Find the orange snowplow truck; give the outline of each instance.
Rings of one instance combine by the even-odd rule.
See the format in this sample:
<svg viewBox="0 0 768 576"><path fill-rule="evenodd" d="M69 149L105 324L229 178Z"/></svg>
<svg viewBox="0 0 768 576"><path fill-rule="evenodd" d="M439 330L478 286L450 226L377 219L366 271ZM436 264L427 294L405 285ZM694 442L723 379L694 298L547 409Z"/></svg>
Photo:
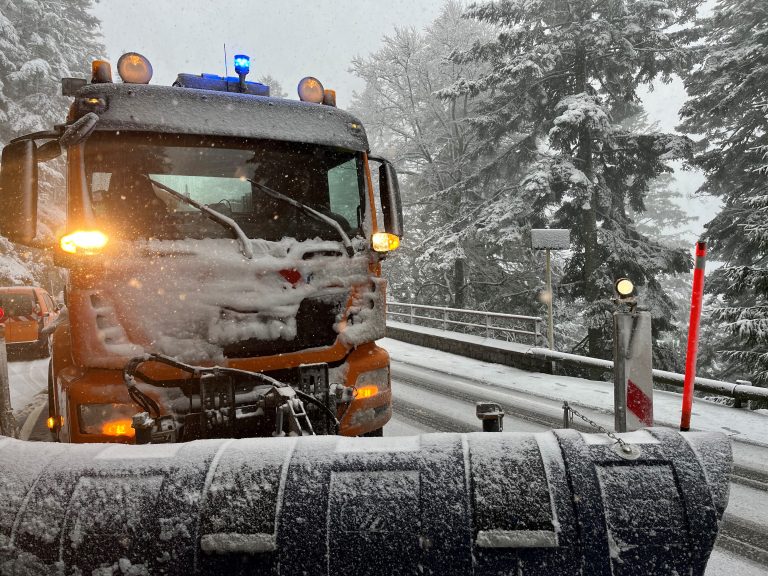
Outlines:
<svg viewBox="0 0 768 576"><path fill-rule="evenodd" d="M132 52L120 58L117 68L122 81L113 81L109 62L94 61L92 80L62 79L63 95L75 97L65 124L15 139L3 149L1 170L2 204L1 234L24 246L51 246L37 237L38 165L66 153L67 176L66 224L53 245L56 264L68 270L64 312L49 330L52 335L48 427L61 442L167 443L207 438L326 434L379 435L391 415L389 354L374 343L385 331L385 282L380 276L382 258L398 246L403 230L397 175L388 161L370 156L366 134L359 120L335 107L335 93L310 76L299 83L299 101L270 97L268 86L244 80L250 64L246 56L235 57L236 78L180 74L173 86L149 85L153 67L145 57Z"/></svg>

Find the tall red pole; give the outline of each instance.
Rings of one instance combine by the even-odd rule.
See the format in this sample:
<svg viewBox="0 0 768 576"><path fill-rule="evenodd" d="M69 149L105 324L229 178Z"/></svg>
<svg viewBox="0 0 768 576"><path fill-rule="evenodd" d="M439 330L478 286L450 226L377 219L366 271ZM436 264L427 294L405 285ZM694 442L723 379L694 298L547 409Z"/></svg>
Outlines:
<svg viewBox="0 0 768 576"><path fill-rule="evenodd" d="M684 381L682 410L680 431L689 431L693 399L694 382L696 370L699 330L703 296L705 263L706 259L706 242L700 241L696 243L694 275L689 324L685 377Z"/></svg>

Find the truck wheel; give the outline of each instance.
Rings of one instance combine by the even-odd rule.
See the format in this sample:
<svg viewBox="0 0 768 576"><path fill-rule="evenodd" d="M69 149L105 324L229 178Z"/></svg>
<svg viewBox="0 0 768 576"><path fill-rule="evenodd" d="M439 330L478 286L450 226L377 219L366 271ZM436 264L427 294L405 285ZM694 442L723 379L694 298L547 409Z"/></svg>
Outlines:
<svg viewBox="0 0 768 576"><path fill-rule="evenodd" d="M383 427L381 427L377 429L367 433L362 434L361 436L364 437L383 437Z"/></svg>

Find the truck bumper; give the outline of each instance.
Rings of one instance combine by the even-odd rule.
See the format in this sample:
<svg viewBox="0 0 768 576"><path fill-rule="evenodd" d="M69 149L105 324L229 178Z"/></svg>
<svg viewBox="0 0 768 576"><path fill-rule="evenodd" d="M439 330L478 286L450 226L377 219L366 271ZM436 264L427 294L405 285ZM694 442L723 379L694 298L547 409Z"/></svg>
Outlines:
<svg viewBox="0 0 768 576"><path fill-rule="evenodd" d="M364 390L364 394L358 394L347 407L339 407L340 434L346 436L356 436L375 431L383 427L391 417L391 394L389 370L389 354L372 342L352 349L343 362L330 369L330 385L339 384L358 390ZM133 405L136 412L142 411L130 398L120 370L97 369L82 370L70 364L58 372L55 379L57 391L57 414L61 415L58 434L60 441L76 443L99 443L104 442L133 443L133 429L128 430L128 435L112 435L96 433L85 433L80 422L80 405L114 405L117 412ZM158 402L162 407L162 401L157 397Z"/></svg>

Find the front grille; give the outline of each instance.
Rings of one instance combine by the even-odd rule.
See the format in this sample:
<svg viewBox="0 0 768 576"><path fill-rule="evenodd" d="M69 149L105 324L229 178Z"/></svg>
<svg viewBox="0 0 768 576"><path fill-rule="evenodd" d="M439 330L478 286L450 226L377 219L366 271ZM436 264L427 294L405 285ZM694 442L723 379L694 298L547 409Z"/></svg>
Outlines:
<svg viewBox="0 0 768 576"><path fill-rule="evenodd" d="M338 333L333 329L339 317L343 313L348 297L347 293L335 296L318 299L305 299L301 304L297 312L296 323L297 334L293 340L265 340L253 338L230 344L224 347L224 356L230 358L240 358L265 356L289 353L311 348L331 346L335 343Z"/></svg>

